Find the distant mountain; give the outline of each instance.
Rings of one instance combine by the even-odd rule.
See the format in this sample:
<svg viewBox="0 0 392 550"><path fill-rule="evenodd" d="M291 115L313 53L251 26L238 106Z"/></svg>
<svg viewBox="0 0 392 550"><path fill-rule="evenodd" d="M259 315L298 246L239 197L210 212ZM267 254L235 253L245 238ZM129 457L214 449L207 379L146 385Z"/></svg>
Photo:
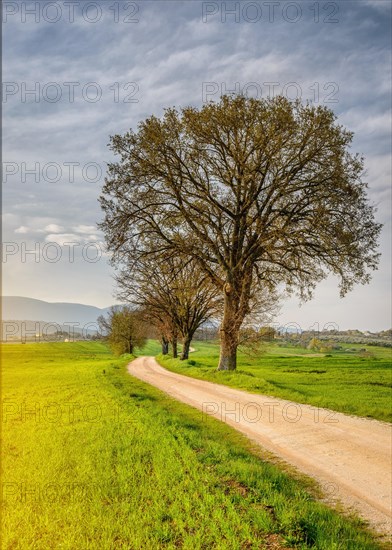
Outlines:
<svg viewBox="0 0 392 550"><path fill-rule="evenodd" d="M51 303L40 300L25 297L13 296L6 296L2 298L2 321L17 321L41 321L61 324L72 323L78 323L82 326L88 323L95 323L100 315L107 313L110 308L99 308L92 306L76 303L63 303L65 302Z"/></svg>

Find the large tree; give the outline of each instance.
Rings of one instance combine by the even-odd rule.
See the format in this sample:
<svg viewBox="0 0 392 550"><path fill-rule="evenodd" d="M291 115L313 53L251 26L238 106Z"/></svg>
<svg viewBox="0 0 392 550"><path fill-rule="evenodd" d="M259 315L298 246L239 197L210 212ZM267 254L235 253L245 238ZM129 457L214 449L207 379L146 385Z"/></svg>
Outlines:
<svg viewBox="0 0 392 550"><path fill-rule="evenodd" d="M167 109L161 119L152 116L140 123L137 130L111 137L111 147L120 160L110 164L101 200L106 219L101 225L105 233L108 246L116 259L127 253L139 258L148 254L156 238L161 252L177 251L196 260L224 296L224 312L221 327L221 351L219 369L235 369L240 327L248 314L250 301L255 288L274 288L283 283L289 292L295 290L304 299L309 298L316 284L331 272L339 277L342 296L357 283L367 283L370 278L369 271L378 267L377 244L380 226L374 219L374 208L366 198L366 183L362 181L363 159L348 152L353 135L337 123L334 113L326 107L292 102L282 97L259 100L240 96L223 96L219 103L208 103L201 108Z"/></svg>

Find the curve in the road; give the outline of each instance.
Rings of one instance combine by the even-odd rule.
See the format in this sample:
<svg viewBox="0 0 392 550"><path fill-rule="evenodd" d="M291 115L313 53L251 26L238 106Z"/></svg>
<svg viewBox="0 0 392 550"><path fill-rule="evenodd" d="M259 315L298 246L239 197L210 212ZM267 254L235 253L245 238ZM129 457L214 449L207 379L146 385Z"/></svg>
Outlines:
<svg viewBox="0 0 392 550"><path fill-rule="evenodd" d="M266 449L315 479L334 493L334 497L347 507L356 511L379 532L392 535L392 474L392 425L378 421L349 416L328 410L257 394L252 394L222 385L192 378L168 371L159 365L153 357L141 357L128 364L128 370L130 374L158 388L171 396L227 423Z"/></svg>

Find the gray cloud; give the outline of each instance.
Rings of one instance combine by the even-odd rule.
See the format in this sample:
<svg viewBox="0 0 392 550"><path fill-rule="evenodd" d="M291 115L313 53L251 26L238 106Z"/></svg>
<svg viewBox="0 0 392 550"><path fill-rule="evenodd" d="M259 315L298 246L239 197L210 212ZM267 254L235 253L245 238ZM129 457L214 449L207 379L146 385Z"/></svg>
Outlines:
<svg viewBox="0 0 392 550"><path fill-rule="evenodd" d="M390 264L390 187L391 176L390 51L391 6L389 2L367 0L359 2L319 2L318 23L311 3L298 2L302 15L296 23L287 22L287 3L279 3L272 23L268 21L267 2L258 2L264 14L260 21L251 23L246 20L245 3L240 4L238 22L229 14L224 23L223 2L211 2L210 6L218 11L203 22L203 2L138 2L137 23L124 23L123 19L130 11L120 12L118 24L108 2L95 2L102 10L101 20L90 24L82 12L82 2L76 3L74 23L69 22L63 5L62 19L55 23L45 22L43 15L46 2L41 2L38 24L29 16L24 24L20 13L9 15L4 26L4 81L10 82L4 108L4 161L13 164L4 184L4 238L20 243L27 237L43 244L47 235L72 235L81 240L91 236L101 241L102 236L92 230L101 215L97 199L111 154L107 147L110 134L124 132L152 113L160 115L166 106L202 105L207 83L211 83L210 99L217 99L222 91L248 86L249 93L267 95L273 81L277 92L300 92L302 99L329 105L337 114L341 123L355 132L353 149L365 156L370 198L379 206L379 219L385 223L381 246L383 257L380 269L369 286L356 289L344 302L339 300L335 282L329 279L319 288L315 301L299 309L293 300L284 307L283 316L309 324L317 313L323 311L345 326L359 325L358 302L370 308L363 321L370 328L388 326L388 307ZM72 264L62 261L61 268L29 262L21 264L15 259L4 264L5 292L45 299L85 301L104 307L113 301L112 271L105 258L94 265L80 259ZM102 169L99 178L86 177L85 166L96 164ZM38 101L29 93L23 101L23 82L29 90L38 82ZM61 177L54 182L47 164L60 166ZM41 284L48 274L55 271L55 283ZM47 226L60 226L62 231L39 232ZM25 173L37 164L39 178ZM70 82L78 83L74 88L74 102L70 98ZM74 163L73 179L67 170L69 163ZM336 13L331 16L329 5L336 5ZM101 95L98 101L92 100L97 89ZM59 89L62 97L57 101L52 101ZM69 279L75 280L70 294Z"/></svg>

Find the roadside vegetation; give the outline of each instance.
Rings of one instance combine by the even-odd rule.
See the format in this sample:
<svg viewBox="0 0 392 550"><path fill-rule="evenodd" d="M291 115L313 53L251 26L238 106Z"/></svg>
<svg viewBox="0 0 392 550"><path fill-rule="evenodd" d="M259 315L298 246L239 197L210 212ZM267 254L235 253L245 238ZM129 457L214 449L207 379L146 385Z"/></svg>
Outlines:
<svg viewBox="0 0 392 550"><path fill-rule="evenodd" d="M211 418L205 419L200 412L176 401L154 388L128 375L126 365L133 356L115 357L104 344L97 342L3 345L3 449L2 548L67 549L217 549L310 548L324 550L373 550L382 546L359 520L342 516L316 500L317 489L310 481L295 478L270 462L260 449L256 449L242 436L226 425ZM208 353L215 353L216 346L204 345L194 355L196 361L207 361ZM159 350L157 343L149 342L143 353L156 354ZM238 381L247 378L238 372Z"/></svg>
<svg viewBox="0 0 392 550"><path fill-rule="evenodd" d="M328 353L307 349L283 341L279 343L266 343L262 353L254 356L239 352L238 357L238 367L236 372L223 372L215 370L219 354L219 344L212 342L195 342L195 350L188 361L181 362L169 356L159 355L157 358L161 365L173 371L189 376L222 384L255 393L259 393L326 408L345 413L392 422L392 349L385 347L373 346L365 350L361 344L343 344L339 350L327 349Z"/></svg>

